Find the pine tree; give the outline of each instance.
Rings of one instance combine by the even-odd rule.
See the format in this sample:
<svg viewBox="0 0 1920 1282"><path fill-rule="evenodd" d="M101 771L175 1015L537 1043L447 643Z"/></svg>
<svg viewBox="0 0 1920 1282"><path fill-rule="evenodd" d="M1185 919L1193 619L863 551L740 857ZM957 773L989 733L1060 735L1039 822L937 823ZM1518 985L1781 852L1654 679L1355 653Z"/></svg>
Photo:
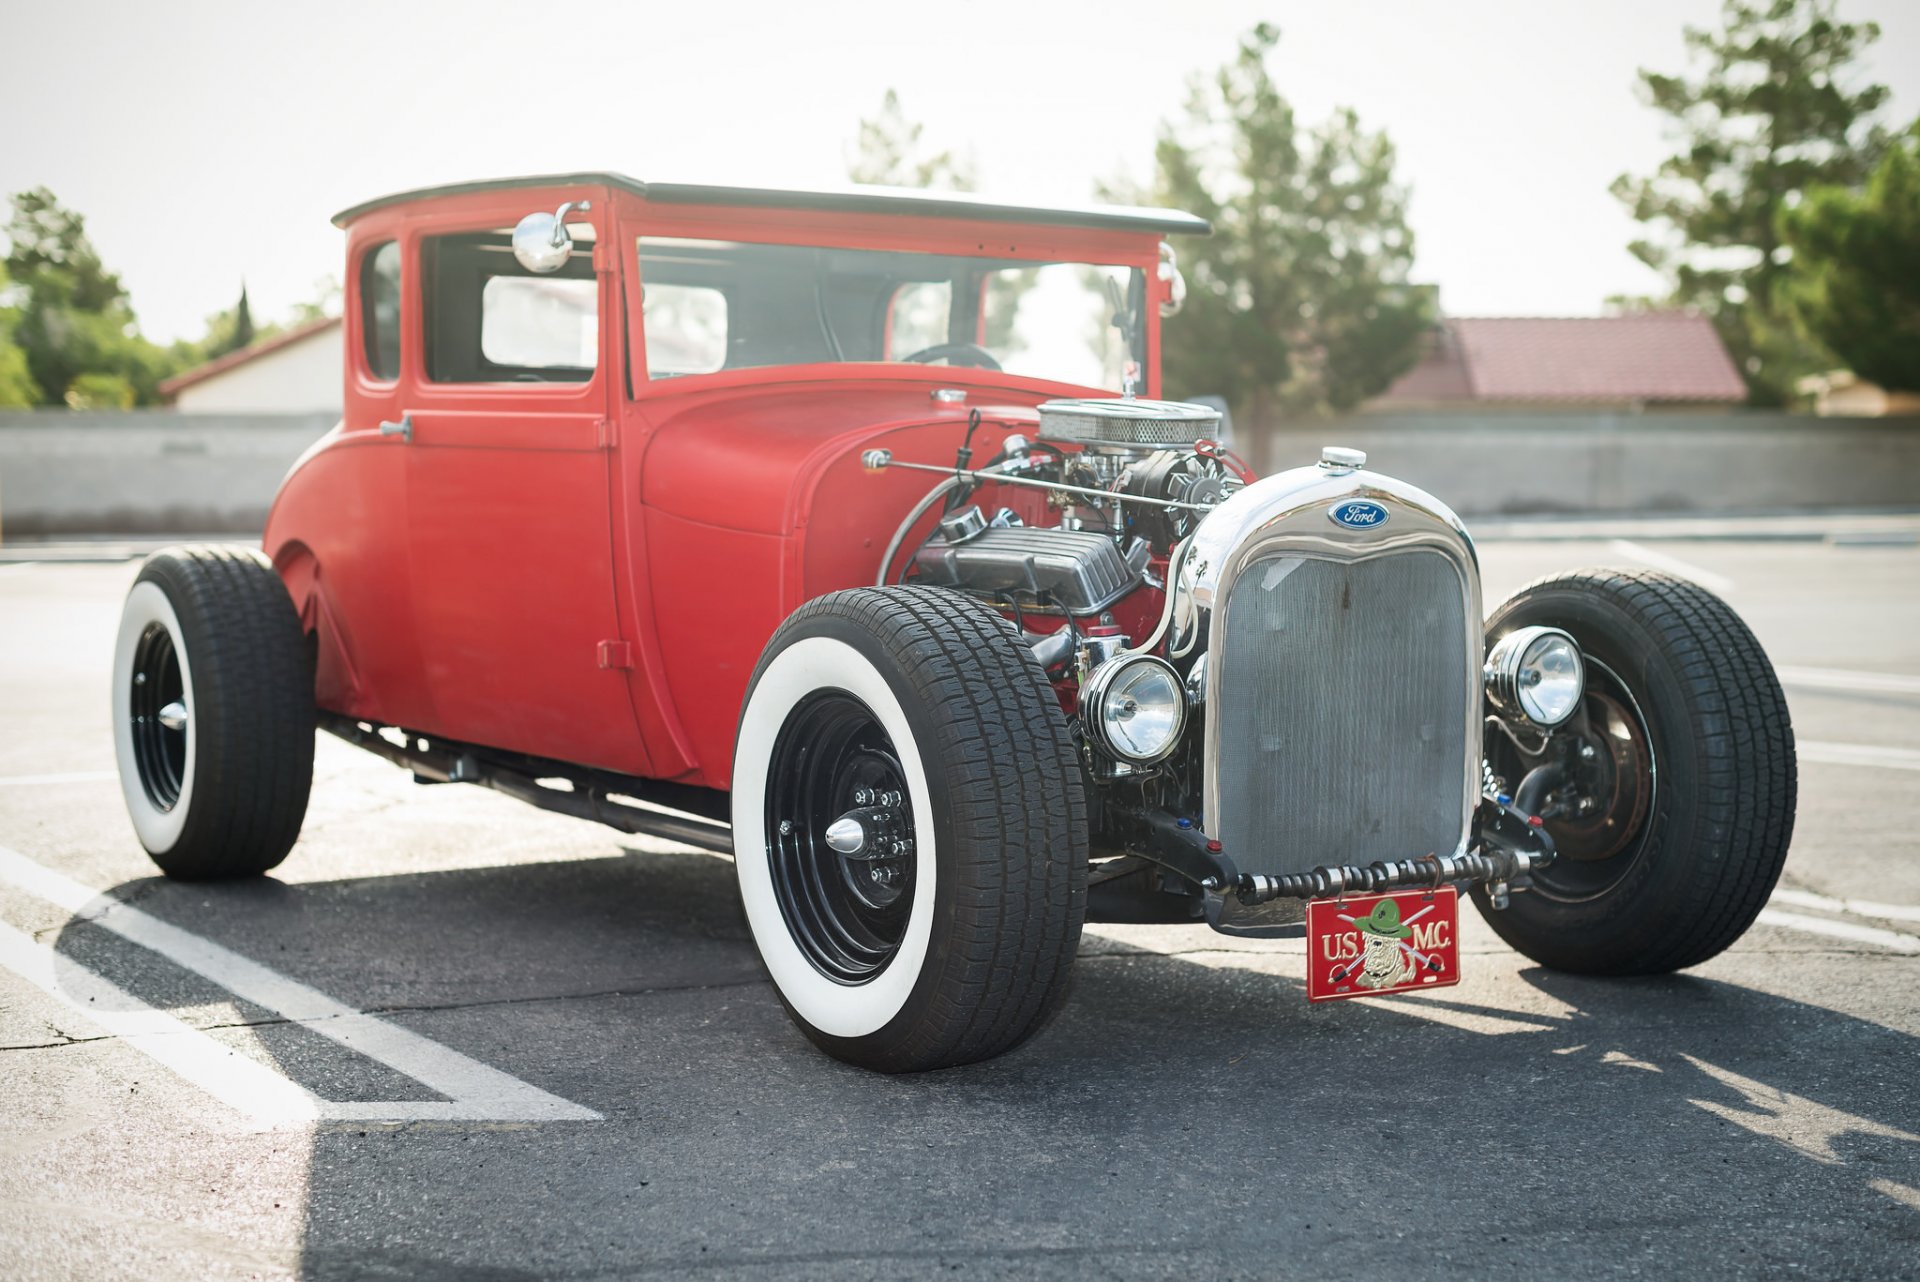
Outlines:
<svg viewBox="0 0 1920 1282"><path fill-rule="evenodd" d="M854 153L848 162L849 178L857 184L973 191L976 179L971 164L948 150L929 153L921 140L925 125L907 119L896 90L887 89L877 115L859 121Z"/></svg>
<svg viewBox="0 0 1920 1282"><path fill-rule="evenodd" d="M1661 235L1634 241L1630 252L1668 279L1671 304L1697 308L1711 317L1746 376L1755 403L1782 404L1799 376L1826 367L1828 358L1791 323L1780 289L1789 254L1778 232L1781 213L1814 184L1853 186L1865 179L1885 141L1871 120L1888 95L1884 86L1847 87L1849 66L1880 34L1875 23L1841 23L1832 0L1725 0L1720 31L1687 27L1684 40L1702 71L1694 78L1641 70L1642 97L1670 121L1681 146L1651 177L1620 176L1611 188L1637 220L1661 228Z"/></svg>
<svg viewBox="0 0 1920 1282"><path fill-rule="evenodd" d="M1201 214L1214 224L1212 237L1181 242L1176 249L1189 286L1185 308L1163 330L1164 383L1174 395L1218 394L1254 425L1268 427L1281 417L1343 410L1380 391L1417 360L1419 339L1432 322L1430 293L1409 283L1415 240L1407 222L1407 191L1394 180L1395 151L1384 133L1365 130L1353 110L1341 110L1319 127L1303 129L1273 79L1267 62L1281 35L1272 24L1260 24L1241 40L1236 58L1194 86L1185 116L1164 126L1157 147L1153 203Z"/></svg>
<svg viewBox="0 0 1920 1282"><path fill-rule="evenodd" d="M230 340L230 350L238 350L247 347L255 340L255 330L244 279L235 314L233 330Z"/></svg>

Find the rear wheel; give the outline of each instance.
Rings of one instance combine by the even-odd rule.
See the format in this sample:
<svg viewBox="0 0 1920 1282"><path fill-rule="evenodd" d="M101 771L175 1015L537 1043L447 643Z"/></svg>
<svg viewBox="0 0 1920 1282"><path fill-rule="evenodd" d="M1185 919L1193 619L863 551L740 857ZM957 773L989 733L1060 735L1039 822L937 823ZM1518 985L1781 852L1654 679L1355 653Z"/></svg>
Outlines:
<svg viewBox="0 0 1920 1282"><path fill-rule="evenodd" d="M1519 627L1545 625L1567 630L1582 650L1587 680L1581 708L1541 746L1489 725L1487 762L1523 810L1542 815L1558 855L1505 910L1492 911L1483 890L1475 898L1495 932L1523 954L1554 968L1596 974L1653 974L1699 964L1729 947L1752 924L1774 887L1787 853L1795 813L1797 770L1791 725L1781 687L1757 639L1727 604L1697 584L1660 574L1597 570L1537 580L1501 606L1488 624L1489 645Z"/></svg>
<svg viewBox="0 0 1920 1282"><path fill-rule="evenodd" d="M112 693L115 748L126 804L138 837L158 866L170 876L195 879L257 875L281 862L297 837L307 805L313 766L315 722L310 654L291 600L278 576L260 553L226 548L174 548L155 554L146 561L126 599L116 645Z"/></svg>
<svg viewBox="0 0 1920 1282"><path fill-rule="evenodd" d="M1005 618L968 598L935 589L900 587L836 592L797 611L771 640L749 686L736 749L732 799L736 867L753 936L789 1014L811 1040L838 1058L886 1072L915 1071L972 1062L1012 1049L1043 1025L1065 996L1085 910L1088 851L1082 777L1059 705L1031 653Z"/></svg>

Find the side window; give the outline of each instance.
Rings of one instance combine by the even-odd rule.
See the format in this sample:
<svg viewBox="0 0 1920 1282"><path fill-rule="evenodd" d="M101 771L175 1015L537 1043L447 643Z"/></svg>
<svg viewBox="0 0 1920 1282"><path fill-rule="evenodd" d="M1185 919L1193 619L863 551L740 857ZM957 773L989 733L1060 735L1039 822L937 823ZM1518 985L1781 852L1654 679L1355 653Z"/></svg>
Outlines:
<svg viewBox="0 0 1920 1282"><path fill-rule="evenodd" d="M480 352L487 365L531 369L592 370L597 358L597 286L595 281L521 276L494 276L487 279L481 291Z"/></svg>
<svg viewBox="0 0 1920 1282"><path fill-rule="evenodd" d="M584 383L590 381L597 365L600 286L591 267L591 227L575 229L577 253L554 275L534 275L518 267L507 231L439 235L422 241L420 256L426 376L439 383Z"/></svg>
<svg viewBox="0 0 1920 1282"><path fill-rule="evenodd" d="M649 378L716 372L725 366L728 347L728 309L726 296L718 289L701 286L652 282L644 286L642 308Z"/></svg>
<svg viewBox="0 0 1920 1282"><path fill-rule="evenodd" d="M377 380L390 381L398 378L400 367L400 319L401 307L400 248L397 242L388 241L367 252L361 260L359 288L365 361L369 372Z"/></svg>

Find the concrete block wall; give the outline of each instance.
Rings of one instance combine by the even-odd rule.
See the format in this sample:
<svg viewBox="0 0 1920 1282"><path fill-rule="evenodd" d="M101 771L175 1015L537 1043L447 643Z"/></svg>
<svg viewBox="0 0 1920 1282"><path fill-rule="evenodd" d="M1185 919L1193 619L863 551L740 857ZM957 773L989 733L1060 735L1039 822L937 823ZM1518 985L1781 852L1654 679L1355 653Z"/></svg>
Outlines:
<svg viewBox="0 0 1920 1282"><path fill-rule="evenodd" d="M267 415L195 415L168 411L78 412L50 411L0 412L0 539L23 536L259 532L281 479L302 452L337 422L337 414Z"/></svg>
<svg viewBox="0 0 1920 1282"><path fill-rule="evenodd" d="M1839 419L1766 412L1729 414L1438 414L1362 415L1259 432L1240 428L1238 440L1262 474L1315 462L1323 444L1347 445L1367 451L1371 468L1423 487L1465 515L1755 512L1920 507L1920 419Z"/></svg>
<svg viewBox="0 0 1920 1282"><path fill-rule="evenodd" d="M1735 414L1433 414L1360 416L1262 431L1239 424L1239 446L1263 473L1314 462L1322 444L1348 444L1368 451L1371 467L1426 488L1465 515L1684 513L1920 508L1920 419L1844 420L1759 412ZM0 538L73 534L251 533L259 531L277 486L295 459L333 424L333 415L198 415L159 410L118 412L0 411Z"/></svg>

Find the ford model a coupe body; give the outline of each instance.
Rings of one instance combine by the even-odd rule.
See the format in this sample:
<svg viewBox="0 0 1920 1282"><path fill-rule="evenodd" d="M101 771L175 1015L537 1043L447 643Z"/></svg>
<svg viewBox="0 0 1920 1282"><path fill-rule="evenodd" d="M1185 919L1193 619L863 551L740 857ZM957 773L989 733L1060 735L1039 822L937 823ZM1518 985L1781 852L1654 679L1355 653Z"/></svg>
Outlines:
<svg viewBox="0 0 1920 1282"><path fill-rule="evenodd" d="M1469 891L1503 939L1547 965L1607 974L1670 970L1712 957L1751 924L1780 870L1791 826L1796 773L1784 702L1763 652L1732 610L1693 583L1595 570L1536 582L1484 618L1474 544L1444 503L1340 448L1258 479L1222 444L1218 411L1160 399L1159 338L1183 288L1166 238L1206 232L1202 221L1168 211L1040 209L868 189L839 196L643 184L611 175L576 175L420 191L347 210L346 415L283 482L258 555L179 548L151 558L128 598L115 658L115 728L125 793L140 840L170 875L257 875L286 856L305 812L316 724L437 782L477 782L554 810L733 854L749 925L782 1001L812 1040L846 1060L896 1071L998 1054L1031 1034L1062 999L1083 919L1199 920L1227 933L1308 934L1308 996L1342 998L1456 981L1455 896Z"/></svg>

